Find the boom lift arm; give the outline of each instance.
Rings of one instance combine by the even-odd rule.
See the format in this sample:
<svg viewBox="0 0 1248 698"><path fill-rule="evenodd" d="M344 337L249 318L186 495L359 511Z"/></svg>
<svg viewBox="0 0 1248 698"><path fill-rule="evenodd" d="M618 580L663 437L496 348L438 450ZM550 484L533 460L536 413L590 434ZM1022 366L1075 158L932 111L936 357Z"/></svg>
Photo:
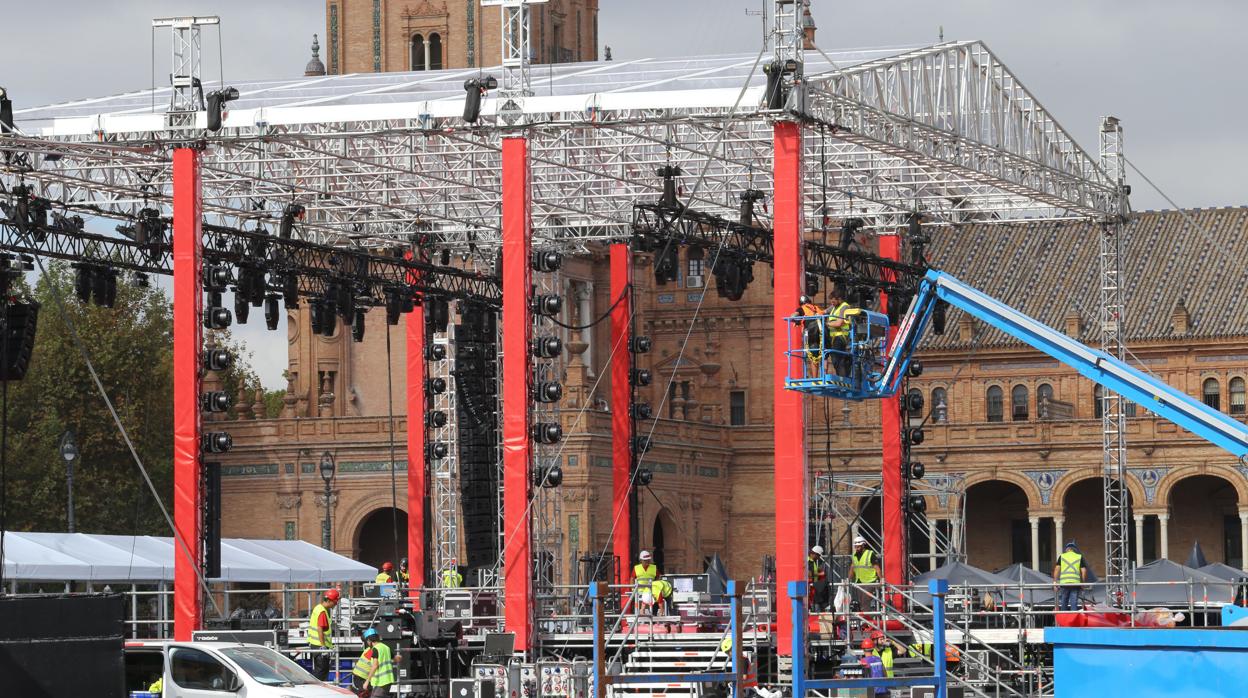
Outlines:
<svg viewBox="0 0 1248 698"><path fill-rule="evenodd" d="M905 316L901 320L895 340L882 360L859 354L859 346L867 347L868 342L850 342L850 359L854 367L851 377L826 375L828 361L820 360L817 367L810 361L800 362L806 371L816 370L820 375L789 376L785 387L805 392L849 399L879 398L896 394L920 342L941 301L955 307L1073 368L1087 378L1241 458L1248 456L1248 427L1159 380L1106 353L1089 347L960 281L947 273L930 269L924 276ZM797 357L811 353L804 347L790 347L789 355ZM789 318L795 324L809 323L810 317ZM832 350L822 349L822 354L831 355Z"/></svg>

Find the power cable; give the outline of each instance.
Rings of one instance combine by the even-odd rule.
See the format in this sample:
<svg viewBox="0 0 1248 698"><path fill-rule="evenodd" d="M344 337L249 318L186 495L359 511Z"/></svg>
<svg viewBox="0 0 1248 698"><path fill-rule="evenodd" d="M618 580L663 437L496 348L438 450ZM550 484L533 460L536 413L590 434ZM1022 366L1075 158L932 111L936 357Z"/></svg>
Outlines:
<svg viewBox="0 0 1248 698"><path fill-rule="evenodd" d="M393 370L391 340L391 324L385 323L386 331L387 381L389 445L389 459L392 501L392 529L395 560L401 560L406 556L400 554L398 523L397 477L395 460L396 456L395 435L395 422L393 392ZM358 316L354 320L364 323L364 316ZM409 416L409 429L415 428L412 424L412 420ZM416 512L409 512L408 517L413 516Z"/></svg>
<svg viewBox="0 0 1248 698"><path fill-rule="evenodd" d="M1239 268L1244 266L1244 260L1240 258L1235 258L1227 253L1209 230L1193 218L1187 211L1183 209L1152 180L1145 174L1129 159L1123 157L1124 161L1171 206L1186 220L1188 224L1203 236L1208 244L1207 249L1214 251L1232 268Z"/></svg>
<svg viewBox="0 0 1248 698"><path fill-rule="evenodd" d="M574 325L566 324L552 317L547 318L560 327L570 330L578 331L592 328L609 319L610 315L621 302L627 297L632 287L631 283L624 288L620 295L605 312L598 318L586 325Z"/></svg>

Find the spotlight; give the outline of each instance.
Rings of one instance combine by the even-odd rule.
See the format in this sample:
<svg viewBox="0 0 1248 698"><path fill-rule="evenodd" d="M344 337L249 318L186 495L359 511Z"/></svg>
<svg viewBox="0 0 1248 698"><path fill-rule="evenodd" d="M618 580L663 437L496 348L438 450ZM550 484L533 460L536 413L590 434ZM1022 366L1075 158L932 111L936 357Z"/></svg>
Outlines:
<svg viewBox="0 0 1248 698"><path fill-rule="evenodd" d="M298 283L298 277L292 274L285 277L282 281L282 290L284 306L287 310L299 308Z"/></svg>
<svg viewBox="0 0 1248 698"><path fill-rule="evenodd" d="M392 326L397 325L403 312L403 302L399 291L395 289L387 289L384 294L385 296L385 304L386 320L387 324Z"/></svg>
<svg viewBox="0 0 1248 698"><path fill-rule="evenodd" d="M546 359L558 358L562 350L562 342L558 337L552 336L536 337L532 341L531 352L534 357Z"/></svg>
<svg viewBox="0 0 1248 698"><path fill-rule="evenodd" d="M284 207L279 226L279 237L282 239L291 239L296 220L303 220L305 213L305 207L300 204L291 202Z"/></svg>
<svg viewBox="0 0 1248 698"><path fill-rule="evenodd" d="M545 488L553 488L558 487L562 484L563 478L563 472L561 467L557 465L552 465L542 473L539 472L540 481L539 486Z"/></svg>
<svg viewBox="0 0 1248 698"><path fill-rule="evenodd" d="M924 405L924 398L921 392L916 389L912 389L905 395L901 401L901 406L903 410L913 415L917 415L921 413Z"/></svg>
<svg viewBox="0 0 1248 698"><path fill-rule="evenodd" d="M433 428L444 428L448 422L447 412L442 411L431 411L426 413L426 425Z"/></svg>
<svg viewBox="0 0 1248 698"><path fill-rule="evenodd" d="M203 435L202 440L202 450L207 453L224 453L232 450L232 438L228 432L208 432Z"/></svg>
<svg viewBox="0 0 1248 698"><path fill-rule="evenodd" d="M336 305L331 301L326 300L323 304L322 309L322 335L326 337L332 337L336 331L337 321Z"/></svg>
<svg viewBox="0 0 1248 698"><path fill-rule="evenodd" d="M756 202L766 199L763 191L752 189L748 189L740 194L740 223L744 226L749 227L754 225L754 212Z"/></svg>
<svg viewBox="0 0 1248 698"><path fill-rule="evenodd" d="M649 468L639 467L636 472L635 480L638 486L648 486L653 480L653 473Z"/></svg>
<svg viewBox="0 0 1248 698"><path fill-rule="evenodd" d="M442 344L433 344L426 347L425 351L427 360L433 360L437 361L444 360L447 355L446 346Z"/></svg>
<svg viewBox="0 0 1248 698"><path fill-rule="evenodd" d="M212 292L224 292L233 279L227 266L220 265L209 265L204 267L203 278L204 290Z"/></svg>
<svg viewBox="0 0 1248 698"><path fill-rule="evenodd" d="M557 271L561 268L563 260L562 254L556 251L551 250L547 251L539 251L534 253L531 265L534 271L546 273L552 273Z"/></svg>
<svg viewBox="0 0 1248 698"><path fill-rule="evenodd" d="M644 336L638 336L629 338L629 351L636 354L645 354L651 351L653 345L651 338Z"/></svg>
<svg viewBox="0 0 1248 698"><path fill-rule="evenodd" d="M853 243L860 229L864 226L864 221L860 218L853 217L843 220L840 241L841 250L848 251Z"/></svg>
<svg viewBox="0 0 1248 698"><path fill-rule="evenodd" d="M449 248L445 248L440 251L440 262L442 266L446 266L450 265L451 261L451 252Z"/></svg>
<svg viewBox="0 0 1248 698"><path fill-rule="evenodd" d="M553 403L559 401L562 396L562 387L560 383L551 381L537 383L534 387L533 392L533 397L537 402L546 403Z"/></svg>
<svg viewBox="0 0 1248 698"><path fill-rule="evenodd" d="M208 94L207 98L207 129L214 132L219 131L222 127L225 114L225 103L239 99L239 91L231 86Z"/></svg>
<svg viewBox="0 0 1248 698"><path fill-rule="evenodd" d="M208 329L226 329L231 325L232 319L230 311L226 308L213 306L204 311L204 326Z"/></svg>
<svg viewBox="0 0 1248 698"><path fill-rule="evenodd" d="M912 360L907 369L907 375L910 377L919 377L923 374L924 367L921 361L917 360Z"/></svg>
<svg viewBox="0 0 1248 698"><path fill-rule="evenodd" d="M323 333L324 321L324 310L323 303L317 299L311 299L309 306L310 322L311 330L314 335L320 335Z"/></svg>
<svg viewBox="0 0 1248 698"><path fill-rule="evenodd" d="M431 394L435 395L444 393L447 389L447 382L444 378L438 377L437 377L426 380L426 391Z"/></svg>
<svg viewBox="0 0 1248 698"><path fill-rule="evenodd" d="M279 314L279 297L274 294L270 294L265 297L264 304L264 311L266 326L268 330L272 331L278 329L280 315Z"/></svg>
<svg viewBox="0 0 1248 698"><path fill-rule="evenodd" d="M8 97L7 92L4 88L0 87L0 134L15 132L13 108L11 99Z"/></svg>
<svg viewBox="0 0 1248 698"><path fill-rule="evenodd" d="M675 178L680 176L684 173L681 168L676 166L666 165L658 169L657 175L663 179L663 193L659 204L670 207L678 206L676 185Z"/></svg>
<svg viewBox="0 0 1248 698"><path fill-rule="evenodd" d="M913 461L909 463L909 477L912 479L922 479L926 472L924 463L920 461Z"/></svg>
<svg viewBox="0 0 1248 698"><path fill-rule="evenodd" d="M632 418L640 420L646 420L652 418L653 414L653 411L650 404L646 403L635 403L630 406L630 414Z"/></svg>
<svg viewBox="0 0 1248 698"><path fill-rule="evenodd" d="M558 315L562 309L562 298L557 295L539 295L533 297L531 305L532 312L538 315L550 317Z"/></svg>
<svg viewBox="0 0 1248 698"><path fill-rule="evenodd" d="M819 295L820 287L820 278L816 275L808 273L805 276L805 294L812 297Z"/></svg>
<svg viewBox="0 0 1248 698"><path fill-rule="evenodd" d="M217 348L209 348L204 351L203 358L203 367L205 371L222 371L227 370L232 366L233 360L232 354L228 350Z"/></svg>
<svg viewBox="0 0 1248 698"><path fill-rule="evenodd" d="M645 369L632 369L630 372L630 383L634 386L644 387L650 385L652 381L652 375L650 371Z"/></svg>
<svg viewBox="0 0 1248 698"><path fill-rule="evenodd" d="M532 426L532 437L535 442L541 444L557 444L563 439L563 431L561 426L557 423L537 423Z"/></svg>
<svg viewBox="0 0 1248 698"><path fill-rule="evenodd" d="M354 319L352 323L352 338L354 342L359 343L363 342L365 335L365 311L362 309L355 309Z"/></svg>
<svg viewBox="0 0 1248 698"><path fill-rule="evenodd" d="M427 298L424 305L429 319L435 332L442 333L447 332L449 323L449 302L444 298Z"/></svg>
<svg viewBox="0 0 1248 698"><path fill-rule="evenodd" d="M912 445L919 445L923 443L924 439L924 430L920 427L913 427L905 430L905 437L907 442Z"/></svg>
<svg viewBox="0 0 1248 698"><path fill-rule="evenodd" d="M427 447L427 454L430 459L441 459L446 458L449 452L447 444L443 442L431 442Z"/></svg>
<svg viewBox="0 0 1248 698"><path fill-rule="evenodd" d="M643 435L634 437L633 442L635 454L643 454L651 450L652 446L652 442L649 436Z"/></svg>
<svg viewBox="0 0 1248 698"><path fill-rule="evenodd" d="M481 105L483 98L487 91L497 87L497 79L491 76L467 80L464 84L466 95L463 118L467 123L475 123L480 119Z"/></svg>
<svg viewBox="0 0 1248 698"><path fill-rule="evenodd" d="M784 72L782 64L773 61L763 66L766 79L765 103L768 110L776 111L784 107L786 97L782 80Z"/></svg>
<svg viewBox="0 0 1248 698"><path fill-rule="evenodd" d="M938 300L932 312L932 330L935 335L944 335L946 328L948 306L946 302Z"/></svg>
<svg viewBox="0 0 1248 698"><path fill-rule="evenodd" d="M234 296L234 304L235 316L240 324L246 324L249 316L249 311L250 307L248 303L247 299L241 290L236 290Z"/></svg>
<svg viewBox="0 0 1248 698"><path fill-rule="evenodd" d="M923 514L926 510L926 499L920 495L912 495L908 501L908 508L911 513L918 514Z"/></svg>
<svg viewBox="0 0 1248 698"><path fill-rule="evenodd" d="M654 277L657 284L663 285L670 281L678 281L679 273L679 248L674 241L669 240L661 250L655 253L654 262Z"/></svg>
<svg viewBox="0 0 1248 698"><path fill-rule="evenodd" d="M213 391L205 393L202 397L202 409L207 412L216 413L226 412L229 408L232 402L228 394L223 391Z"/></svg>

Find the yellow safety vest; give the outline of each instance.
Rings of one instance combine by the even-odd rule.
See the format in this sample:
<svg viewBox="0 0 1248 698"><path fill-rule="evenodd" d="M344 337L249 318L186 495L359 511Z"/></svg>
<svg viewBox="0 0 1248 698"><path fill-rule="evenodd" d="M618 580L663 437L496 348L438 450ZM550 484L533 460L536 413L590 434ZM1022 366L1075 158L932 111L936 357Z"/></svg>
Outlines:
<svg viewBox="0 0 1248 698"><path fill-rule="evenodd" d="M329 648L333 648L332 637L332 619L327 608L322 604L317 604L314 608L309 618L307 636L309 646ZM319 615L326 615L327 622L325 634L322 634L319 624Z"/></svg>
<svg viewBox="0 0 1248 698"><path fill-rule="evenodd" d="M353 667L352 674L362 679L367 679L375 663L373 659L367 656L369 650L367 648L357 660Z"/></svg>
<svg viewBox="0 0 1248 698"><path fill-rule="evenodd" d="M458 588L462 586L463 582L463 575L459 573L457 569L445 569L442 574L442 586L445 588Z"/></svg>
<svg viewBox="0 0 1248 698"><path fill-rule="evenodd" d="M874 567L874 554L872 550L868 549L864 549L861 554L855 554L851 556L853 561L852 569L854 577L854 581L859 584L874 583L878 581L878 575Z"/></svg>
<svg viewBox="0 0 1248 698"><path fill-rule="evenodd" d="M163 677L158 678L148 687L147 692L159 694L163 693Z"/></svg>
<svg viewBox="0 0 1248 698"><path fill-rule="evenodd" d="M851 306L846 302L841 302L834 310L829 313L829 320L828 333L830 337L843 337L848 338L850 333L849 318L845 317L845 313ZM843 325L839 327L832 327L830 321L834 319L840 319L845 321Z"/></svg>
<svg viewBox="0 0 1248 698"><path fill-rule="evenodd" d="M809 555L807 560L808 570L808 580L813 582L818 580L823 569L823 560Z"/></svg>
<svg viewBox="0 0 1248 698"><path fill-rule="evenodd" d="M409 573L400 569L399 574L399 580L405 585L409 583L410 577Z"/></svg>
<svg viewBox="0 0 1248 698"><path fill-rule="evenodd" d="M376 576L375 581L377 583L391 583L394 581L391 575L385 572L381 572Z"/></svg>
<svg viewBox="0 0 1248 698"><path fill-rule="evenodd" d="M638 563L634 568L634 578L639 586L652 583L658 576L658 570L656 565L652 564Z"/></svg>
<svg viewBox="0 0 1248 698"><path fill-rule="evenodd" d="M376 655L376 670L370 682L373 687L378 688L391 685L396 682L394 666L390 647L385 642L377 642L372 647Z"/></svg>
<svg viewBox="0 0 1248 698"><path fill-rule="evenodd" d="M894 653L892 647L890 646L881 650L878 648L872 650L872 654L880 658L885 670L886 678L894 678Z"/></svg>
<svg viewBox="0 0 1248 698"><path fill-rule="evenodd" d="M1072 551L1066 551L1059 558L1059 577L1058 581L1059 585L1081 585L1083 582L1081 571L1082 565L1082 554Z"/></svg>

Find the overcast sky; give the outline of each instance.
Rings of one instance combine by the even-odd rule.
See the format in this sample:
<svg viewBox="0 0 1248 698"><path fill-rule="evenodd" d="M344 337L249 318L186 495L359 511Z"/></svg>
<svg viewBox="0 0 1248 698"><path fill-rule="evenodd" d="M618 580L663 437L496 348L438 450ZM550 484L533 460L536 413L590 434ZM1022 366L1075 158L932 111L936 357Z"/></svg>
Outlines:
<svg viewBox="0 0 1248 698"><path fill-rule="evenodd" d="M957 0L875 0L855 3L813 0L819 45L825 49L936 42L943 26L944 39L982 39L1044 105L1093 154L1100 116L1113 113L1123 121L1127 156L1182 207L1237 206L1248 202L1243 192L1248 143L1241 131L1248 105L1248 43L1241 38L1248 23L1248 3L1235 0ZM221 15L225 80L302 75L313 33L324 34L324 3L319 0L107 0L6 0L0 48L0 81L19 107L146 89L152 82L151 18L179 14ZM761 19L745 12L761 8L762 0L600 0L600 38L618 60L639 57L756 51L761 41ZM285 354L274 350L260 319L238 329L254 348L254 361L267 387L280 387ZM1163 199L1131 173L1134 209L1168 208ZM206 30L206 77L217 79L217 35ZM156 44L156 74L168 74L168 41ZM260 351L266 333L269 351Z"/></svg>

